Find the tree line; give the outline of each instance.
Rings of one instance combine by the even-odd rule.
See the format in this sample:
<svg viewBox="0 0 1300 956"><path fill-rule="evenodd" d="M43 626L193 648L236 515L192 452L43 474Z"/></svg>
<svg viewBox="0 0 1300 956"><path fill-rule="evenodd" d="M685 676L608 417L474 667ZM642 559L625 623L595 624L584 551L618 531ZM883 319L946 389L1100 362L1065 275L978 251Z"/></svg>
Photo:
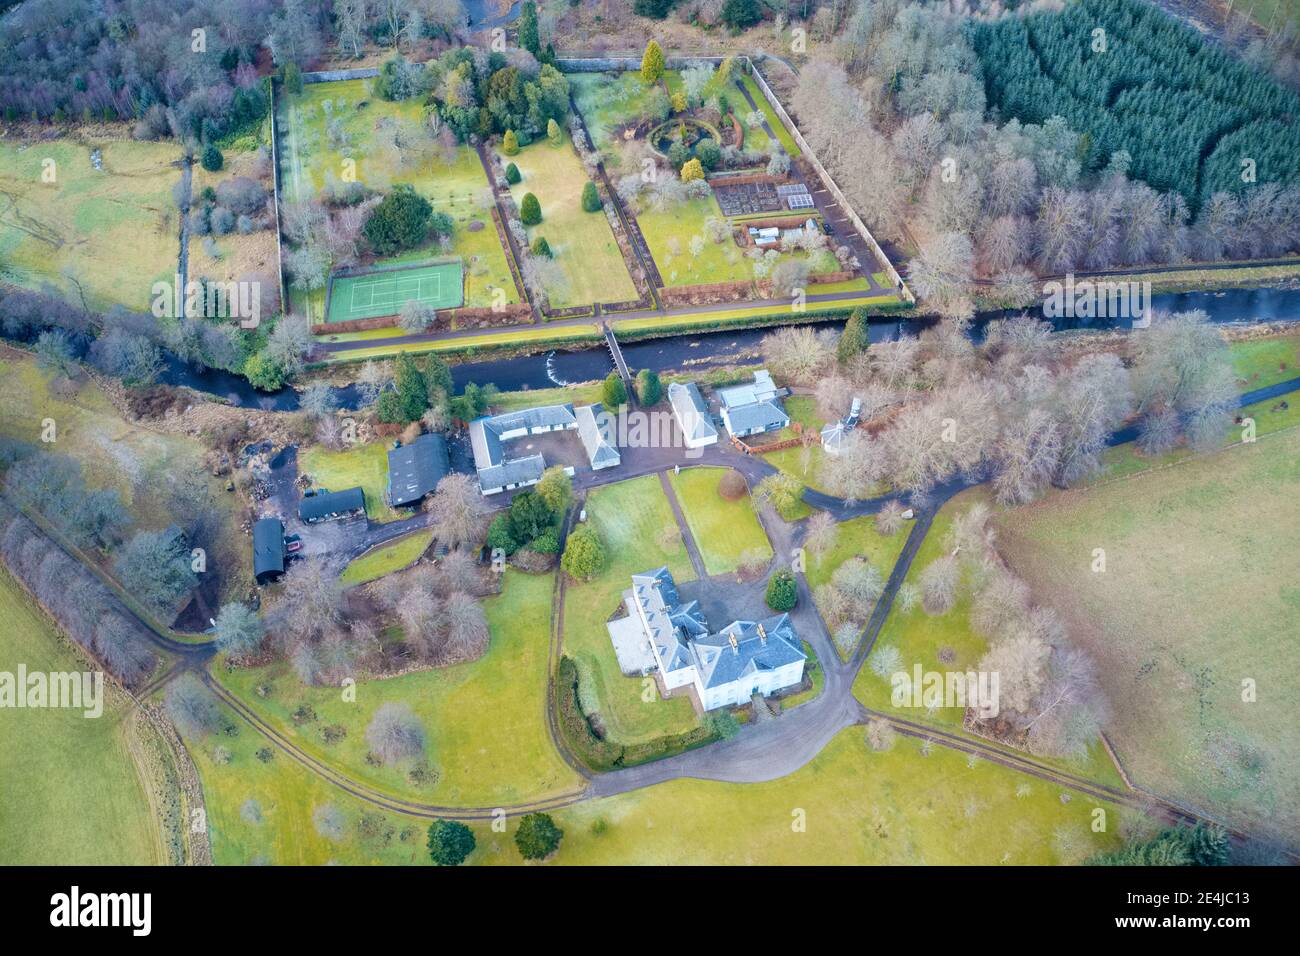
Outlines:
<svg viewBox="0 0 1300 956"><path fill-rule="evenodd" d="M977 290L983 299L1018 308L1039 299L1037 275L1138 265L1274 256L1300 248L1300 185L1268 180L1268 164L1257 165L1255 182L1206 195L1159 189L1142 179L1136 168L1138 154L1122 143L1099 142L1095 133L1054 112L1032 123L997 110L985 90L988 73L968 37L967 20L942 8L892 0L850 7L835 39L802 70L788 101L806 137L856 208L877 234L919 246L908 271L913 290L938 314L964 320L974 314L975 279L991 280ZM995 69L1020 70L1014 61Z"/></svg>
<svg viewBox="0 0 1300 956"><path fill-rule="evenodd" d="M1177 190L1194 208L1218 191L1243 194L1242 159L1253 160L1256 180L1290 185L1300 179L1300 131L1290 119L1300 112L1300 99L1268 76L1240 62L1155 6L1128 0L1080 0L1061 9L969 22L967 34L980 60L989 104L1006 116L1037 124L1057 116L1087 135L1078 152L1084 171L1099 169L1120 149L1131 156L1131 174L1159 191Z"/></svg>

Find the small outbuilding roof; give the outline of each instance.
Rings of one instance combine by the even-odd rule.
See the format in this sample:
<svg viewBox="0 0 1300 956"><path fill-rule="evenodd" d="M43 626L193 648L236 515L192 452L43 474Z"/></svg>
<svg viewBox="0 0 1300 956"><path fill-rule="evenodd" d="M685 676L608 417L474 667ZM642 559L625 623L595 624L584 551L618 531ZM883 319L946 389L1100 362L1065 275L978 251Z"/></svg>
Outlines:
<svg viewBox="0 0 1300 956"><path fill-rule="evenodd" d="M618 465L621 461L621 456L617 448L615 430L612 422L600 403L587 406L581 406L576 409L576 415L579 435L593 468L598 469Z"/></svg>
<svg viewBox="0 0 1300 956"><path fill-rule="evenodd" d="M302 499L299 511L302 521L311 522L345 516L366 510L363 489L359 486L341 491L320 493Z"/></svg>
<svg viewBox="0 0 1300 956"><path fill-rule="evenodd" d="M450 470L447 446L443 436L436 434L424 434L412 442L388 451L388 498L390 506L397 507L415 503L435 489L438 483Z"/></svg>
<svg viewBox="0 0 1300 956"><path fill-rule="evenodd" d="M682 383L670 383L668 390L669 400L679 423L688 440L700 440L711 437L716 439L717 431L710 418L707 406L695 382Z"/></svg>
<svg viewBox="0 0 1300 956"><path fill-rule="evenodd" d="M252 529L254 575L259 584L276 578L283 574L285 567L284 525L278 517L266 517L255 522Z"/></svg>

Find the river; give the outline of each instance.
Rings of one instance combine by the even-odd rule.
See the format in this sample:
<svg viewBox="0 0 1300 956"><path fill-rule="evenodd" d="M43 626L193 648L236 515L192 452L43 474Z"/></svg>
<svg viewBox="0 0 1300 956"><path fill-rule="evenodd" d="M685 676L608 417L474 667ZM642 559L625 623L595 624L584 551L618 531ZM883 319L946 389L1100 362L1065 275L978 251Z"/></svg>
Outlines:
<svg viewBox="0 0 1300 956"><path fill-rule="evenodd" d="M603 344L578 350L463 363L452 367L453 380L458 390L470 382L495 384L501 390L533 389L603 379L612 369L612 360ZM729 364L755 349L770 329L745 329L687 334L623 344L622 349L630 369L648 368L660 374L685 368L706 368ZM1157 312L1205 311L1213 322L1220 324L1300 320L1300 287L1281 287L1199 292L1152 295L1152 309ZM174 361L159 379L165 384L182 385L214 395L236 406L285 411L297 408L298 394L288 387L273 394L256 391L244 378L214 370L198 373ZM921 319L871 323L871 341L889 340L904 334L917 334L935 320ZM1022 310L980 313L970 331L978 342L988 322ZM359 400L355 385L334 389L340 408L356 408ZM1076 320L1057 320L1058 331L1087 324ZM1099 327L1130 327L1131 321L1107 321ZM817 328L839 328L841 321L815 323Z"/></svg>

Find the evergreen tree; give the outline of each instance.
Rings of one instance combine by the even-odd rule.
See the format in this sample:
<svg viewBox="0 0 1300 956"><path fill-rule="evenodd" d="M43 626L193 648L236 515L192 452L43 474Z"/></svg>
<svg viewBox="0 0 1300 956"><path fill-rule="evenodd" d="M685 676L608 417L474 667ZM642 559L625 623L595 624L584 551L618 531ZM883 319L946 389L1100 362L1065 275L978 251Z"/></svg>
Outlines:
<svg viewBox="0 0 1300 956"><path fill-rule="evenodd" d="M845 363L866 349L869 344L869 320L865 307L859 306L852 311L838 342L837 355L840 362Z"/></svg>
<svg viewBox="0 0 1300 956"><path fill-rule="evenodd" d="M436 820L429 826L427 844L433 862L440 866L458 866L472 853L476 846L476 840L471 829L460 821Z"/></svg>
<svg viewBox="0 0 1300 956"><path fill-rule="evenodd" d="M518 33L518 42L521 47L541 59L541 51L536 2L528 0L522 6L519 22Z"/></svg>
<svg viewBox="0 0 1300 956"><path fill-rule="evenodd" d="M201 159L201 164L206 171L213 172L218 172L223 168L224 162L224 158L220 150L214 145L210 143L204 148Z"/></svg>
<svg viewBox="0 0 1300 956"><path fill-rule="evenodd" d="M775 572L769 580L766 591L766 602L773 610L781 612L788 612L796 606L798 599L797 584L791 571L785 567Z"/></svg>
<svg viewBox="0 0 1300 956"><path fill-rule="evenodd" d="M529 192L524 195L520 205L520 221L526 226L536 225L542 222L542 213L539 201L533 193Z"/></svg>
<svg viewBox="0 0 1300 956"><path fill-rule="evenodd" d="M662 395L661 383L658 375L651 370L643 368L638 373L636 377L636 390L640 403L647 408L657 404Z"/></svg>
<svg viewBox="0 0 1300 956"><path fill-rule="evenodd" d="M620 375L616 372L611 372L604 381L602 392L602 401L605 409L613 413L621 406L627 403L627 394L625 385Z"/></svg>
<svg viewBox="0 0 1300 956"><path fill-rule="evenodd" d="M587 212L598 212L604 207L596 187L592 181L588 181L583 188L581 196L581 205L583 210Z"/></svg>
<svg viewBox="0 0 1300 956"><path fill-rule="evenodd" d="M657 83L663 75L665 68L665 59L663 51L658 42L652 39L648 43L644 51L640 71L642 81L647 85Z"/></svg>

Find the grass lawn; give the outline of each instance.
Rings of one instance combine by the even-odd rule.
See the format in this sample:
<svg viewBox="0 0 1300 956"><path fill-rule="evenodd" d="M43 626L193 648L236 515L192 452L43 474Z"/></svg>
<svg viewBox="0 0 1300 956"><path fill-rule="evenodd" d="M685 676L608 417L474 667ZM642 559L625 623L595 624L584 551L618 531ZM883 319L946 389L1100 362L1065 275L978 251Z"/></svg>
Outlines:
<svg viewBox="0 0 1300 956"><path fill-rule="evenodd" d="M1243 391L1261 388L1300 376L1300 335L1293 334L1280 336L1234 342L1230 345L1234 370L1238 378L1238 385Z"/></svg>
<svg viewBox="0 0 1300 956"><path fill-rule="evenodd" d="M763 454L763 459L783 472L791 475L807 486L825 492L820 480L820 475L826 456L820 442L820 431L825 423L817 412L815 399L808 396L791 396L784 401L784 406L793 423L799 423L805 432L810 431L818 437L807 450L807 455L805 460L805 450L801 445ZM755 436L755 442L761 444L767 441L776 442L797 436L791 427L770 436Z"/></svg>
<svg viewBox="0 0 1300 956"><path fill-rule="evenodd" d="M572 403L578 405L597 403L602 400L603 383L596 382L543 389L526 389L499 393L493 403L493 407L499 413L530 408L538 405Z"/></svg>
<svg viewBox="0 0 1300 956"><path fill-rule="evenodd" d="M341 181L350 168L356 180L382 191L405 182L455 221L452 245L445 253L434 243L382 260L386 264L420 260L443 254L461 256L465 265L465 306L490 307L495 289L503 288L507 304L519 301L506 256L485 201L490 184L474 149L460 145L449 163L423 131L416 134L421 147L407 151L405 157L380 144L375 127L385 120L425 130L420 98L390 103L372 95L368 78L307 85L300 95L281 98L285 131L282 155L282 178L288 202L317 196L331 178ZM308 305L314 320L320 320L324 302L323 289L308 296L294 289L295 302Z"/></svg>
<svg viewBox="0 0 1300 956"><path fill-rule="evenodd" d="M880 572L882 579L887 580L906 541L911 526L909 522L893 537L882 536L876 531L874 516L865 516L838 523L838 534L834 546L820 557L809 554L805 576L810 590L815 593L817 588L830 582L835 571L849 559L860 556ZM844 660L850 655L837 645L837 651Z"/></svg>
<svg viewBox="0 0 1300 956"><path fill-rule="evenodd" d="M737 75L736 83L744 87L750 94L758 108L766 117L783 149L793 158L801 156L802 152L790 133L785 127L753 78L748 75ZM749 108L741 97L736 109Z"/></svg>
<svg viewBox="0 0 1300 956"><path fill-rule="evenodd" d="M880 535L875 528L874 516L863 516L838 523L838 533L835 545L820 557L809 555L806 573L809 588L814 589L830 581L833 574L844 562L854 557L863 557L887 579L904 545L911 526L911 522L905 522L903 529L891 537Z"/></svg>
<svg viewBox="0 0 1300 956"><path fill-rule="evenodd" d="M220 679L246 703L312 753L354 777L388 793L423 802L473 806L510 804L567 791L578 785L577 777L553 748L545 718L550 605L553 581L551 574L532 576L509 570L502 594L483 601L492 634L488 652L476 661L379 680L358 681L355 702L344 701L338 688L303 687L286 663L229 671L218 668ZM419 716L426 732L428 768L437 776L433 782L417 783L409 777L410 765L372 766L367 760L366 730L377 708L389 702L405 703ZM347 731L344 739L330 745L323 741L322 729L335 724ZM302 704L309 704L318 718L296 725L292 716ZM273 693L263 699L254 688L270 683Z"/></svg>
<svg viewBox="0 0 1300 956"><path fill-rule="evenodd" d="M580 204L583 187L590 178L568 140L557 148L544 138L524 148L514 157L501 156L503 163L515 162L522 175L522 181L510 188L516 204L520 204L525 194L531 192L538 198L542 213L542 223L528 228L530 243L536 236L545 236L564 278L562 286L548 290L552 308L637 299L637 293L604 212L585 213Z"/></svg>
<svg viewBox="0 0 1300 956"><path fill-rule="evenodd" d="M869 752L860 727L843 730L808 766L785 778L756 785L682 779L614 797L582 802L551 814L564 833L555 865L801 864L811 859L826 864L983 864L1038 865L1076 863L1093 854L1117 848L1120 809L986 761L969 762L963 754L936 747L924 756L919 741L900 739L888 753ZM426 863L425 821L370 811L371 826L361 830L362 804L279 756L263 765L251 755L261 741L243 725L234 739L212 737L193 748L204 778L216 863ZM517 865L522 862L512 839L518 822L512 817L506 833L493 833L487 823L471 823L478 846L467 862L473 865ZM337 840L323 837L313 823L313 813L324 805L336 810L343 829ZM1107 811L1107 833L1093 834L1089 824L1098 805ZM218 743L235 753L229 764L217 766L209 755ZM261 823L250 823L239 810L254 799ZM803 833L791 827L797 810L807 823Z"/></svg>
<svg viewBox="0 0 1300 956"><path fill-rule="evenodd" d="M301 450L299 462L300 472L311 476L313 487L328 489L335 492L358 486L364 490L367 515L374 520L382 522L394 520L402 516L387 505L384 498L388 477L387 453L391 449L388 442L378 441L338 451L331 451L318 445Z"/></svg>
<svg viewBox="0 0 1300 956"><path fill-rule="evenodd" d="M968 617L971 601L967 587L953 608L945 614L930 616L919 605L906 614L895 604L874 645L873 653L886 646L895 646L902 653L904 666L909 670L918 660L925 670L964 670L974 668L987 649L986 642L970 629ZM980 501L989 502L989 497L982 487L962 493L950 501L938 513L909 570L907 581L917 585L921 574L928 564L945 553L945 538L954 517ZM855 695L867 706L882 711L892 711L889 680L878 676L867 665L860 671L854 686ZM964 712L957 708L940 708L930 713L904 713L908 719L924 718L949 729L960 729ZM899 551L911 528L910 521L890 543L897 541ZM877 564L886 578L892 565ZM947 662L940 661L940 652L946 652Z"/></svg>
<svg viewBox="0 0 1300 956"><path fill-rule="evenodd" d="M1300 826L1300 800L1294 756L1300 747L1294 704L1300 697L1300 672L1294 664L1294 623L1300 610L1300 562L1295 547L1300 528L1300 431L1292 430L1245 445L1086 490L1055 492L1037 504L1004 514L998 521L1002 551L1039 594L1048 595L1070 622L1074 635L1097 659L1114 715L1107 731L1134 778L1157 792L1250 827L1275 828L1293 835ZM1093 548L1106 549L1107 573L1090 573ZM1258 702L1243 702L1242 681L1258 682Z"/></svg>
<svg viewBox="0 0 1300 956"><path fill-rule="evenodd" d="M705 222L711 218L726 221L711 192L708 197L694 199L659 210L648 208L635 214L666 287L675 287L724 282L741 282L753 279L752 265L735 242L729 238L718 244L706 238L703 251L697 259L689 251L691 239L696 236L705 236Z"/></svg>
<svg viewBox="0 0 1300 956"><path fill-rule="evenodd" d="M604 73L587 73L569 74L568 79L577 107L583 118L594 145L608 161L617 159L620 154L618 146L623 141L616 136L616 128L634 122L639 118L647 100L657 85L648 86L642 82L638 71L626 71L613 78ZM677 77L676 71L668 71L667 76Z"/></svg>
<svg viewBox="0 0 1300 956"><path fill-rule="evenodd" d="M9 865L158 865L166 862L144 787L132 754L134 736L152 733L143 722L137 722L128 696L105 683L105 709L99 718L87 718L82 711L56 708L4 710L0 749L0 860ZM65 644L50 620L0 565L0 611L6 626L0 630L0 671L15 673L21 663L31 672L83 672L88 663Z"/></svg>
<svg viewBox="0 0 1300 956"><path fill-rule="evenodd" d="M873 655L881 648L893 645L901 652L903 668L911 670L918 661L925 671L963 671L975 668L987 649L987 642L971 629L969 621L971 599L967 587L953 608L944 615L930 616L919 605L906 614L895 604L873 647ZM989 501L986 489L978 488L961 493L940 510L909 571L907 581L916 584L925 566L945 552L945 536L954 518L979 501ZM1096 744L1085 761L1042 759L1046 763L1116 786L1122 786L1122 780L1100 745ZM868 707L885 712L897 712L890 699L889 677L879 677L870 669L871 657L854 682L854 695ZM963 712L960 708L940 708L930 711L907 708L899 715L907 719L933 724L951 731L961 731ZM910 523L895 537L900 551L910 527ZM946 662L940 659L940 652L945 652ZM889 570L882 565L882 574Z"/></svg>
<svg viewBox="0 0 1300 956"><path fill-rule="evenodd" d="M88 488L108 487L120 493L138 527L160 529L176 522L156 491L165 476L186 469L198 469L219 501L231 500L224 488L226 479L212 477L204 468L204 451L199 442L178 434L155 431L124 420L99 386L87 380L73 396L64 399L51 393L45 377L28 358L0 357L0 436L23 440L74 458L82 465ZM251 577L251 550L247 534L238 527L233 500L229 509L222 510L222 526L217 541L208 545L210 567L220 566L226 595L243 594ZM53 446L40 443L41 422L50 417L58 426Z"/></svg>
<svg viewBox="0 0 1300 956"><path fill-rule="evenodd" d="M517 330L497 332L428 342L397 343L334 353L326 360L327 364L387 357L401 353L416 354L432 352L461 352L467 357L475 355L480 349L508 348L513 345L534 348L553 343L569 343L580 340L599 340L602 336L595 325L579 324L550 327L524 327Z"/></svg>
<svg viewBox="0 0 1300 956"><path fill-rule="evenodd" d="M1118 845L1118 809L1109 804L1107 833L1092 834L1089 824L1098 801L983 760L968 764L966 755L937 747L924 757L919 741L901 738L888 753L870 752L858 727L843 730L811 763L790 776L757 785L681 779L615 797L584 802L553 814L566 835L555 860L560 864L722 865L827 864L1071 864ZM505 835L481 836L475 862L514 862ZM791 826L798 818L807 822L802 833Z"/></svg>
<svg viewBox="0 0 1300 956"><path fill-rule="evenodd" d="M757 319L789 319L791 315L790 305L784 304L775 306L758 306L712 312L684 313L633 319L610 319L610 323L617 334L656 333L679 330L724 328L730 325L750 325ZM855 308L863 306L872 314L884 314L900 306L899 300L892 295L847 300L842 303L814 303L801 317L809 321L817 317L844 318Z"/></svg>
<svg viewBox="0 0 1300 956"><path fill-rule="evenodd" d="M353 865L427 863L426 822L412 817L392 815L372 808L319 778L274 748L270 760L262 761L256 756L268 743L240 718L222 706L226 722L235 732L185 739L201 778L214 863L218 865L323 865L329 863ZM326 822L336 818L335 829ZM323 825L315 823L320 813ZM217 760L218 747L224 752Z"/></svg>
<svg viewBox="0 0 1300 956"><path fill-rule="evenodd" d="M131 141L125 128L118 139L81 134L47 142L27 144L8 139L0 143L0 280L36 290L49 282L69 301L80 302L79 282L90 308L103 310L118 304L139 312L149 310L154 282L170 281L176 269L179 246L179 213L171 191L180 178L180 171L171 165L181 157L175 144ZM92 150L101 149L102 169L95 169L91 162ZM54 182L44 181L44 170L52 170Z"/></svg>
<svg viewBox="0 0 1300 956"><path fill-rule="evenodd" d="M683 512L710 576L735 571L744 552L757 549L770 556L772 552L766 533L759 522L751 500L748 496L735 501L726 501L718 493L718 485L726 469L717 467L690 467L670 477Z"/></svg>
<svg viewBox="0 0 1300 956"><path fill-rule="evenodd" d="M688 699L683 697L661 700L650 678L626 677L621 674L605 624L619 607L632 575L667 565L680 584L695 578L685 548L680 539L666 548L659 542L663 528L676 526L670 505L655 474L595 488L587 496L588 520L601 537L610 560L607 569L592 582L570 584L566 589L563 651L578 665L583 708L589 713L597 710L609 736L628 745L690 730L698 723Z"/></svg>
<svg viewBox="0 0 1300 956"><path fill-rule="evenodd" d="M420 557L432 542L433 531L419 531L406 536L392 543L370 551L349 563L340 577L347 584L365 583L406 567Z"/></svg>

